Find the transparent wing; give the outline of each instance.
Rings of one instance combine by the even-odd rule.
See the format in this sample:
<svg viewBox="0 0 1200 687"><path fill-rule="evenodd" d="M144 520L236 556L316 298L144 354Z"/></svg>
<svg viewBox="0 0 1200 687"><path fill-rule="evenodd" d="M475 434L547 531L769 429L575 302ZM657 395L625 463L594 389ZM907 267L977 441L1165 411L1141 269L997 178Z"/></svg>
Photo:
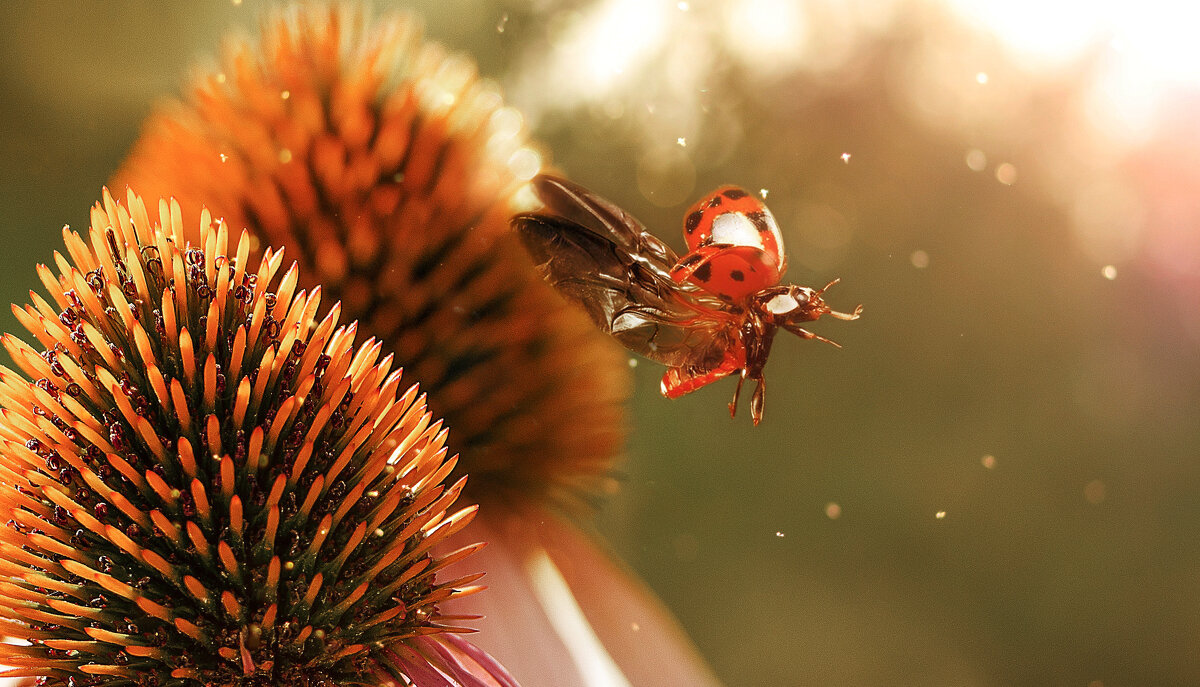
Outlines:
<svg viewBox="0 0 1200 687"><path fill-rule="evenodd" d="M723 310L724 304L689 284L678 284L669 275L677 259L673 250L645 230L637 220L613 204L565 180L543 176L534 180L535 187L546 207L540 212L518 215L512 222L543 277L568 299L582 306L594 322L628 349L667 365L706 368L719 364L730 344L729 338L735 317Z"/></svg>

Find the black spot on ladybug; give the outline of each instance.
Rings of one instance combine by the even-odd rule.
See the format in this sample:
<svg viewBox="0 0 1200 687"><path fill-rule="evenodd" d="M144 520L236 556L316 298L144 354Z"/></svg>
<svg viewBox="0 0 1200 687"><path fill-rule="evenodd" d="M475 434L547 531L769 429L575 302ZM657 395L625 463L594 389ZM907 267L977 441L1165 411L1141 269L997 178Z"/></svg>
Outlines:
<svg viewBox="0 0 1200 687"><path fill-rule="evenodd" d="M711 277L712 268L711 263L705 263L698 268L693 272L693 276L701 282L707 282Z"/></svg>
<svg viewBox="0 0 1200 687"><path fill-rule="evenodd" d="M729 189L724 191L722 195L731 200L736 200L747 196L749 194L742 189L738 189Z"/></svg>
<svg viewBox="0 0 1200 687"><path fill-rule="evenodd" d="M746 213L746 217L752 222L760 233L766 233L770 231L770 227L766 221L765 213L761 211L753 211L755 212Z"/></svg>
<svg viewBox="0 0 1200 687"><path fill-rule="evenodd" d="M715 208L721 205L723 201L722 196L716 195L711 198L707 204L708 209Z"/></svg>
<svg viewBox="0 0 1200 687"><path fill-rule="evenodd" d="M745 277L744 273L740 270L731 270L730 274L730 278L734 280L739 282L744 281Z"/></svg>
<svg viewBox="0 0 1200 687"><path fill-rule="evenodd" d="M681 266L689 266L695 263L700 260L703 256L696 254L691 254L684 257L681 261Z"/></svg>
<svg viewBox="0 0 1200 687"><path fill-rule="evenodd" d="M692 234L698 226L703 216L703 212L698 210L686 216L685 223L685 229L687 234Z"/></svg>

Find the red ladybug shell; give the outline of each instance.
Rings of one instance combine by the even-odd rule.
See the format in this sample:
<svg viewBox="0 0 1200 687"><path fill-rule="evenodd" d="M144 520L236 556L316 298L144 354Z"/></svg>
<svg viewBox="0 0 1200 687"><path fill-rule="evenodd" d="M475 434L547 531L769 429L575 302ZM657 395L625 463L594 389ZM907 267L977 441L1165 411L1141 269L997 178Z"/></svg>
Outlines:
<svg viewBox="0 0 1200 687"><path fill-rule="evenodd" d="M691 207L684 221L684 236L691 252L681 258L671 273L676 282L690 281L706 291L729 301L740 301L766 288L778 284L787 265L782 238L777 223L765 204L745 190L731 186L722 186Z"/></svg>

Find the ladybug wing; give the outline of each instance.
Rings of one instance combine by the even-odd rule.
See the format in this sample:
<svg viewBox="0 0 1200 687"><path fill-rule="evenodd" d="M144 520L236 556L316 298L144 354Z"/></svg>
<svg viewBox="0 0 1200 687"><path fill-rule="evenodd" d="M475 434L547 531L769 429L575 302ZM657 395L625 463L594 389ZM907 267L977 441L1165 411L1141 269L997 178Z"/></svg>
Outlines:
<svg viewBox="0 0 1200 687"><path fill-rule="evenodd" d="M777 284L780 278L780 270L770 253L753 246L710 244L685 255L672 270L672 278L677 282L689 282L726 300L738 301Z"/></svg>
<svg viewBox="0 0 1200 687"><path fill-rule="evenodd" d="M613 203L568 180L546 175L538 175L532 182L539 198L545 205L541 214L556 216L587 229L608 239L629 256L657 275L668 278L671 267L679 260L672 249L651 233L634 217Z"/></svg>
<svg viewBox="0 0 1200 687"><path fill-rule="evenodd" d="M689 284L675 284L669 273L676 257L670 248L644 230L639 222L620 209L569 182L542 176L534 182L547 207L543 212L518 215L512 222L543 277L568 299L584 308L594 322L628 349L669 366L711 367L720 364L728 347L731 316L721 310L721 304Z"/></svg>

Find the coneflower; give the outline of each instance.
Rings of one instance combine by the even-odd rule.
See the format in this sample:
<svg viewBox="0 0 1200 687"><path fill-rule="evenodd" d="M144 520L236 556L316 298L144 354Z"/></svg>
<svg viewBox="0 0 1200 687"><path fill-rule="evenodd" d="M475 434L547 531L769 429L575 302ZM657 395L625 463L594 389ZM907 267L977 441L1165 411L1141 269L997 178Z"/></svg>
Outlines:
<svg viewBox="0 0 1200 687"><path fill-rule="evenodd" d="M354 348L356 325L339 326L339 305L318 319L320 289L298 291L295 265L279 277L283 253L267 249L254 265L246 233L227 251L227 226L202 213L195 241L186 241L179 205L159 202L163 226L152 224L140 198L117 205L106 191L85 237L64 228L67 255L55 254L56 274L44 265L37 271L48 294L13 312L39 343L35 348L8 334L2 342L23 374L0 368L0 531L0 633L28 643L0 645L7 676L40 676L46 685L453 685L512 684L501 667L459 637L458 618L441 615L438 603L476 590L477 573L450 581L437 574L478 548L471 545L441 556L432 550L472 519L474 508L449 511L464 483L443 484L455 464L444 447L447 430L431 416L416 385L405 388L375 340Z"/></svg>
<svg viewBox="0 0 1200 687"><path fill-rule="evenodd" d="M477 76L472 60L423 41L416 19L392 15L373 21L359 5L311 4L271 13L256 40L233 41L220 68L201 74L179 102L168 103L152 114L116 182L180 197L185 216L198 216L202 202L234 227L246 226L265 245L286 245L309 279L319 282L423 384L431 409L455 429L448 439L470 479L468 495L484 504L476 521L437 550L445 552L484 538L490 546L451 570L460 576L484 569L489 592L446 602L443 611L488 616L470 624L485 628L471 640L498 658L528 687L579 687L602 684L672 684L706 687L717 683L681 630L644 587L611 560L589 535L554 515L558 505L576 506L612 488L612 465L623 441L628 372L626 356L541 280L507 223L513 212L525 210L527 180L538 172L542 158L528 142L520 114ZM616 670L597 676L595 659L604 657Z"/></svg>
<svg viewBox="0 0 1200 687"><path fill-rule="evenodd" d="M504 105L496 89L478 78L473 62L422 40L419 22L408 16L391 16L373 22L359 5L292 7L268 16L258 41L233 42L220 71L205 74L186 92L186 99L157 109L116 179L146 193L172 193L189 217L197 214L202 203L234 227L246 226L266 245L284 246L303 266L303 278L323 285L427 390L430 408L452 425L451 448L460 452L473 497L516 492L524 499L580 500L608 488L613 459L620 450L628 372L624 357L581 314L566 306L533 272L528 258L508 227L508 217L533 199L525 183L541 168L541 155L527 143L520 113Z"/></svg>

